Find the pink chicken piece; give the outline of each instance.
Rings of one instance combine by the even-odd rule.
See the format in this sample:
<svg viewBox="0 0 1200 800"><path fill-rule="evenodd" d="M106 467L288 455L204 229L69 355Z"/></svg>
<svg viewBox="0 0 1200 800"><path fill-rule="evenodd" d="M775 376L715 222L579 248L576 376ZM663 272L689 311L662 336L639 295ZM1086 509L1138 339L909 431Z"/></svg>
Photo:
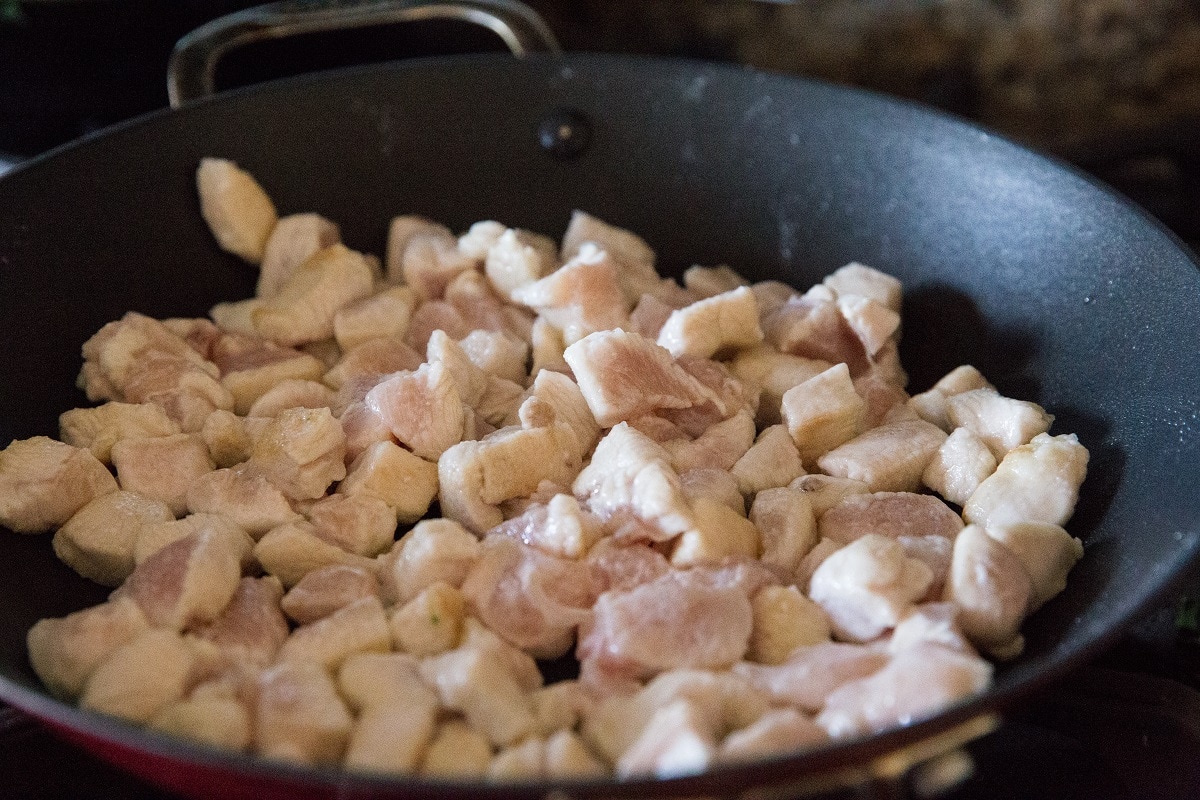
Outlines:
<svg viewBox="0 0 1200 800"><path fill-rule="evenodd" d="M819 711L824 705L826 697L840 686L872 675L887 664L889 655L876 647L864 645L833 642L826 642L795 649L784 663L777 665L765 665L744 661L734 666L733 672L744 678L755 688L765 693L775 702L790 704L809 712Z"/></svg>
<svg viewBox="0 0 1200 800"><path fill-rule="evenodd" d="M870 365L866 351L861 340L847 321L835 301L816 292L810 292L803 295L790 298L784 305L764 318L763 326L767 341L783 352L833 363L846 363L853 377L865 373Z"/></svg>

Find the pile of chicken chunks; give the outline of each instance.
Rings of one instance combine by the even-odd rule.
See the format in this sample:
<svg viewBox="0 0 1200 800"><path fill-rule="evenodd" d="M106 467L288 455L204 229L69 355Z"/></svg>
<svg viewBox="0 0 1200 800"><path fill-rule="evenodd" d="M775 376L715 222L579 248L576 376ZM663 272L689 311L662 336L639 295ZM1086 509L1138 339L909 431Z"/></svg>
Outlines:
<svg viewBox="0 0 1200 800"><path fill-rule="evenodd" d="M728 267L691 267L680 283L657 274L654 253L639 236L576 211L560 245L542 235L481 221L462 235L415 215L392 220L384 261L344 247L336 224L312 213L279 217L262 187L230 161L205 158L197 173L202 212L220 246L261 267L256 297L214 306L209 319L152 319L132 311L85 342L80 385L97 405L63 413L59 438L16 440L0 453L0 522L17 533L52 532L55 553L79 574L115 590L104 604L34 625L27 636L30 662L50 692L82 707L212 746L307 764L341 764L352 770L497 779L678 775L906 725L987 688L995 659L1022 651L1021 620L1060 591L1083 546L1065 531L1089 457L1074 435L1049 435L1052 417L1035 403L1004 397L972 366L959 366L928 391L909 397L897 353L902 288L895 278L855 263L802 293L776 281L750 284ZM580 677L545 685L536 662L575 653Z"/></svg>

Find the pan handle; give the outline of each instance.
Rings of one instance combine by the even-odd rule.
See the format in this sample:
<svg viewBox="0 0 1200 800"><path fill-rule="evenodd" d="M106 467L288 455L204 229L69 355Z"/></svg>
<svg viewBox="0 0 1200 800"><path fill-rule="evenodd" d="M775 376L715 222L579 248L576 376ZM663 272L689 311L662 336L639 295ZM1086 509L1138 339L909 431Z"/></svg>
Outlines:
<svg viewBox="0 0 1200 800"><path fill-rule="evenodd" d="M214 94L214 75L217 63L228 51L246 44L304 34L434 19L449 19L474 23L495 32L518 59L535 52L561 54L561 49L548 25L529 7L515 0L284 0L251 8L215 19L190 32L176 43L168 67L168 94L171 107L176 108Z"/></svg>

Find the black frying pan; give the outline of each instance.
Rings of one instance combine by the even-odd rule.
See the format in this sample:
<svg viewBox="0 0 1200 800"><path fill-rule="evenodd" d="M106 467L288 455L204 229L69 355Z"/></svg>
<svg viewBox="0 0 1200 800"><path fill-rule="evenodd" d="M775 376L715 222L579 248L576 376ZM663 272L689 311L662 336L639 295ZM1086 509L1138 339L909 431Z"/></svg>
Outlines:
<svg viewBox="0 0 1200 800"><path fill-rule="evenodd" d="M957 363L973 362L1006 393L1036 400L1058 415L1054 432L1076 431L1093 454L1089 476L1070 530L1087 544L1066 592L1028 620L1026 655L1001 669L989 693L911 727L798 755L676 780L562 786L570 795L735 794L747 787L809 790L848 778L886 778L987 728L995 713L1101 652L1200 550L1195 489L1200 480L1200 363L1200 275L1193 257L1149 216L1081 175L971 126L918 107L861 92L729 67L682 61L600 56L510 58L489 56L415 62L291 81L239 92L126 125L32 162L0 180L0 319L9 338L0 365L0 441L57 432L57 414L85 402L74 386L83 340L130 308L156 316L202 315L216 301L250 295L256 278L245 265L217 250L199 215L193 182L194 166L206 154L231 157L258 177L284 213L313 210L339 222L351 247L381 253L388 220L397 213L421 213L460 229L481 218L557 234L576 207L635 230L656 246L663 268L676 272L693 263L728 263L754 279L779 278L803 287L853 259L902 277L907 288L902 353L917 392ZM544 784L499 787L381 779L281 766L193 747L62 705L46 696L25 658L25 632L39 617L58 616L103 600L104 592L55 560L48 539L1 532L0 697L144 776L195 795L289 796L301 790L330 795L541 797L552 787ZM538 131L566 112L591 131L582 153L555 153L543 146Z"/></svg>

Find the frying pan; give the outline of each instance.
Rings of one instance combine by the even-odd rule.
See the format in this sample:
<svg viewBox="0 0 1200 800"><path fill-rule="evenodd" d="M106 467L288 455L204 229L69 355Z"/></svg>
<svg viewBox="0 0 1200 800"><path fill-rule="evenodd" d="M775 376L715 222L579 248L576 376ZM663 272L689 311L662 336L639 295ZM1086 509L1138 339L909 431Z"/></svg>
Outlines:
<svg viewBox="0 0 1200 800"><path fill-rule="evenodd" d="M339 222L350 247L382 253L389 218L418 212L459 229L486 217L538 231L561 232L575 207L638 232L656 247L664 271L676 273L693 263L729 264L753 279L778 278L804 288L847 261L859 260L900 277L906 285L902 354L916 392L959 363L974 363L1006 394L1035 400L1057 414L1054 432L1076 432L1093 454L1089 475L1070 529L1087 547L1066 591L1026 622L1026 654L1001 668L989 692L908 727L807 752L665 781L504 785L373 777L267 763L172 740L61 704L44 693L25 656L25 632L40 617L59 616L103 600L106 591L78 577L53 557L48 538L1 533L0 697L111 760L168 788L196 796L592 797L745 795L790 796L864 781L886 793L902 783L910 768L990 729L1001 711L1102 652L1200 552L1195 488L1200 481L1200 364L1200 274L1193 256L1155 220L1089 178L978 128L917 106L859 91L715 64L644 58L526 53L527 57L474 56L416 61L297 79L229 93L140 119L37 159L0 179L0 319L9 338L0 367L0 441L55 433L58 413L86 402L74 386L83 340L130 308L156 316L203 315L214 302L251 295L256 278L246 266L217 249L199 214L192 175L203 155L230 157L256 175L284 213L313 210ZM472 13L512 22L512 4L474 3Z"/></svg>

